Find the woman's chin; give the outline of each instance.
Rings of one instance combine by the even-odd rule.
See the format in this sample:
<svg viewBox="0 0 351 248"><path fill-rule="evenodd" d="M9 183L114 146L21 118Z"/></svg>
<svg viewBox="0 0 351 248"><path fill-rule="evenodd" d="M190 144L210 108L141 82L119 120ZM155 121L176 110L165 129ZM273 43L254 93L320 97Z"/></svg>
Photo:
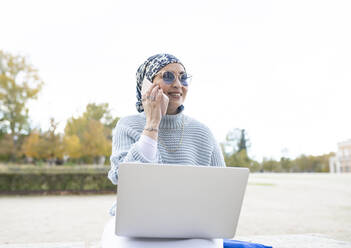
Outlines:
<svg viewBox="0 0 351 248"><path fill-rule="evenodd" d="M177 101L173 102L170 101L168 105L168 108L175 109L176 109L183 104L182 103L181 101Z"/></svg>
<svg viewBox="0 0 351 248"><path fill-rule="evenodd" d="M178 95L179 96L172 95L168 95L169 100L172 101L181 101L182 100L182 96Z"/></svg>
<svg viewBox="0 0 351 248"><path fill-rule="evenodd" d="M175 103L171 102L173 103L170 102L168 105L167 112L168 116L170 114L176 114L177 112L178 107L181 106L181 103Z"/></svg>
<svg viewBox="0 0 351 248"><path fill-rule="evenodd" d="M171 98L170 96L169 101L169 105L178 106L182 105L183 101L183 98L182 97L174 98L173 97Z"/></svg>

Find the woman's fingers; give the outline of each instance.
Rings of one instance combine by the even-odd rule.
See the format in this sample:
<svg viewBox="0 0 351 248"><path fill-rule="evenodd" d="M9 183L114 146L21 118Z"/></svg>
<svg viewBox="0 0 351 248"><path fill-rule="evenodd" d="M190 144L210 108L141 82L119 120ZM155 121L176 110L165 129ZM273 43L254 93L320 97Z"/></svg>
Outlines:
<svg viewBox="0 0 351 248"><path fill-rule="evenodd" d="M150 95L151 97L152 92L156 86L159 86L156 84L152 84L148 90L144 92L146 93L142 94L142 101L149 100L150 100Z"/></svg>
<svg viewBox="0 0 351 248"><path fill-rule="evenodd" d="M157 94L158 94L159 86L157 86L159 85L155 86L152 90L150 94L150 100L155 101Z"/></svg>
<svg viewBox="0 0 351 248"><path fill-rule="evenodd" d="M148 90L146 92L146 96L149 96L154 88L157 86L160 86L156 84L152 84Z"/></svg>
<svg viewBox="0 0 351 248"><path fill-rule="evenodd" d="M161 106L161 101L163 92L159 85L154 84L143 96L143 104L146 117L146 122L150 125L155 125L155 123L158 125L161 119L162 115L160 110Z"/></svg>
<svg viewBox="0 0 351 248"><path fill-rule="evenodd" d="M163 92L161 88L159 88L157 93L156 100L158 102L160 102L161 101Z"/></svg>

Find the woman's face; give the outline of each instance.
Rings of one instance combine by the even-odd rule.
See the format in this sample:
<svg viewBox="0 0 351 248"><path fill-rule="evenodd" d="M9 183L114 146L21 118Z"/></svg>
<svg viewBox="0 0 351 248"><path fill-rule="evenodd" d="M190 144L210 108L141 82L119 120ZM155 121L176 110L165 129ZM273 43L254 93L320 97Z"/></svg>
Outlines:
<svg viewBox="0 0 351 248"><path fill-rule="evenodd" d="M168 97L169 98L169 102L167 110L167 114L176 114L177 112L177 108L181 105L182 105L186 97L187 92L188 88L187 86L183 86L179 80L179 75L183 73L185 73L185 71L182 65L177 63L171 63L162 68L157 75L153 78L153 83L159 84L163 91ZM169 71L173 72L176 76L176 78L174 82L170 84L167 84L163 81L162 76L164 71Z"/></svg>

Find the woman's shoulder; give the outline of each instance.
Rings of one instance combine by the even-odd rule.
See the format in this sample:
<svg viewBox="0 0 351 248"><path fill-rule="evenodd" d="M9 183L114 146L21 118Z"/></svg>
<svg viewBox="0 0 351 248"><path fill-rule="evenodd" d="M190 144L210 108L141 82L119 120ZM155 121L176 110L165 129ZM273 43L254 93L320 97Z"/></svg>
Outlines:
<svg viewBox="0 0 351 248"><path fill-rule="evenodd" d="M186 126L187 124L189 128L202 133L207 133L212 139L213 137L213 136L212 132L208 126L202 122L192 117L188 116L186 116Z"/></svg>
<svg viewBox="0 0 351 248"><path fill-rule="evenodd" d="M116 127L116 128L121 127L128 127L132 128L134 127L138 127L142 125L143 126L145 122L145 117L144 113L140 113L138 114L125 116L123 117L117 122Z"/></svg>
<svg viewBox="0 0 351 248"><path fill-rule="evenodd" d="M185 116L185 120L186 124L187 124L191 126L195 126L201 128L206 129L210 130L209 129L204 123L193 117L186 115Z"/></svg>

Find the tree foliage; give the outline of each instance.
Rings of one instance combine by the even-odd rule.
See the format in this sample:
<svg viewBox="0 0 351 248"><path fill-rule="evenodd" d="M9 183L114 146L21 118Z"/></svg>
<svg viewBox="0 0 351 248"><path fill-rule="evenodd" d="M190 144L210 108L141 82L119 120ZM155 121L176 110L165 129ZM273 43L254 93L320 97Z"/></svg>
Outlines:
<svg viewBox="0 0 351 248"><path fill-rule="evenodd" d="M41 139L39 130L33 130L29 136L25 139L23 144L22 147L22 151L25 156L31 160L34 159L39 159L40 157L40 139Z"/></svg>
<svg viewBox="0 0 351 248"><path fill-rule="evenodd" d="M294 159L283 157L279 160L264 158L262 162L260 163L252 159L248 155L247 150L250 146L250 142L247 134L244 129L233 129L227 134L225 142L221 144L222 150L224 154L225 161L227 166L234 166L245 167L249 168L251 172L321 172L329 172L329 158L334 155L333 153L317 156L307 155L302 155Z"/></svg>
<svg viewBox="0 0 351 248"><path fill-rule="evenodd" d="M64 152L63 147L62 135L56 133L57 124L52 117L50 120L50 127L47 131L43 132L40 130L33 130L25 139L22 146L22 152L30 161L35 160L44 160L52 164L57 162L63 159Z"/></svg>
<svg viewBox="0 0 351 248"><path fill-rule="evenodd" d="M38 72L32 65L27 62L26 58L19 56L15 56L0 50L0 132L8 134L7 138L10 137L13 142L13 150L10 154L17 155L16 151L18 151L21 141L22 134L28 134L29 130L27 102L32 99L36 99L38 94L42 88L43 82L39 77Z"/></svg>
<svg viewBox="0 0 351 248"><path fill-rule="evenodd" d="M64 146L65 154L69 157L73 159L77 159L81 157L82 155L82 147L78 136L73 134L74 135L68 135L64 136Z"/></svg>
<svg viewBox="0 0 351 248"><path fill-rule="evenodd" d="M12 159L15 155L16 149L15 150L15 145L12 136L9 134L2 134L0 140L0 159L4 161L8 161Z"/></svg>
<svg viewBox="0 0 351 248"><path fill-rule="evenodd" d="M247 167L251 169L251 171L257 171L259 166L257 162L249 158L247 151L248 147L250 146L245 129L240 129L236 128L228 132L226 136L226 141L221 144L224 155L225 161L227 166L232 166Z"/></svg>
<svg viewBox="0 0 351 248"><path fill-rule="evenodd" d="M291 159L283 157L279 160L270 159L264 158L261 164L261 170L265 172L329 172L329 157L336 155L333 153L326 154L317 156L308 155L310 156L302 155L294 159Z"/></svg>
<svg viewBox="0 0 351 248"><path fill-rule="evenodd" d="M61 163L68 160L73 163L101 163L107 159L111 153L112 143L112 126L114 127L119 119L111 116L107 103L99 104L92 103L87 105L86 110L80 117L71 117L67 122L65 127L64 134L58 133L57 130L58 123L53 119L50 120L50 127L47 131L37 130L33 130L24 140L22 148L22 152L28 161L45 161L51 163Z"/></svg>
<svg viewBox="0 0 351 248"><path fill-rule="evenodd" d="M64 141L65 149L65 153L72 158L82 158L83 161L89 163L98 163L99 158L104 157L109 157L111 153L112 144L112 130L120 118L113 118L110 112L108 104L106 103L98 104L92 103L87 105L86 110L80 117L76 118L73 117L68 120L65 129Z"/></svg>

